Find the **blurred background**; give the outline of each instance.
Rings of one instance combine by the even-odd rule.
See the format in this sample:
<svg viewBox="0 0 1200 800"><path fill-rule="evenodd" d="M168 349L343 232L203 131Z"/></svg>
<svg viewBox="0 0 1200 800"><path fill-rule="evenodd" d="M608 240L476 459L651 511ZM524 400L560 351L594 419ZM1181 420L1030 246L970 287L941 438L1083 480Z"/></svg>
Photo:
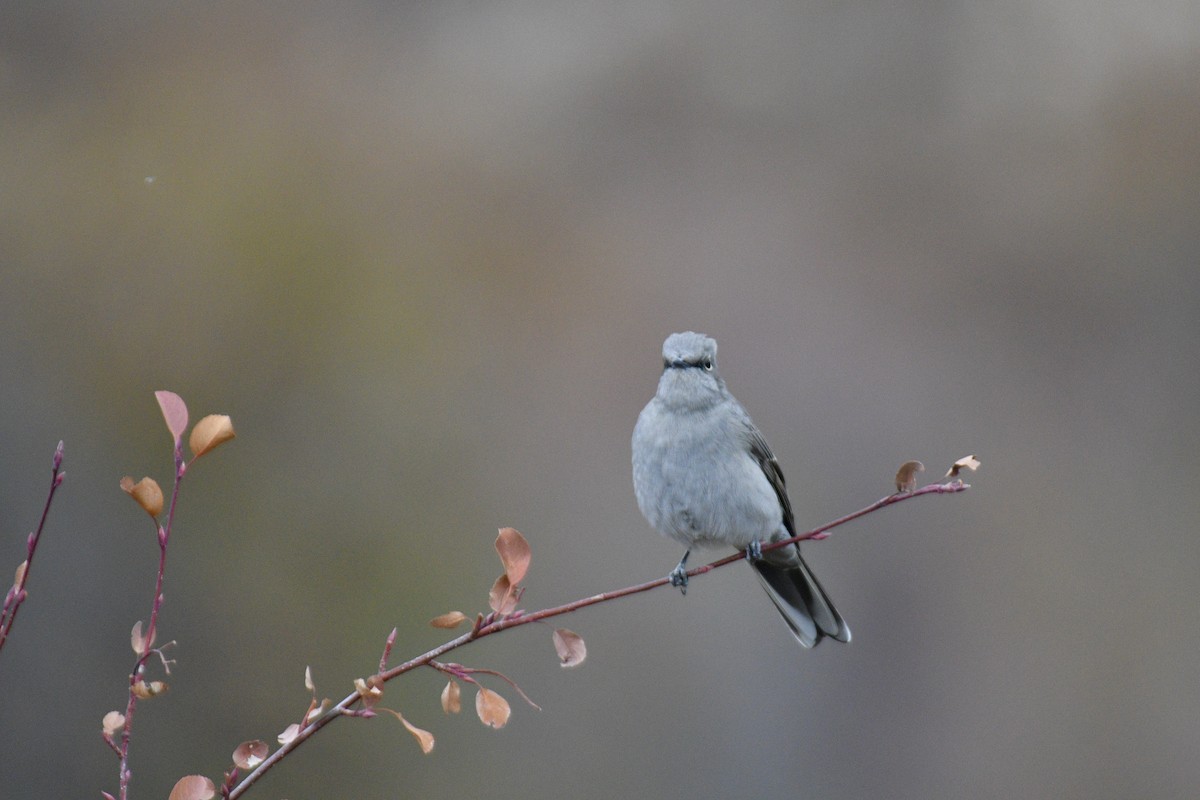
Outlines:
<svg viewBox="0 0 1200 800"><path fill-rule="evenodd" d="M744 566L696 579L686 597L663 590L588 609L561 622L586 638L590 657L575 671L559 668L546 626L532 626L461 649L454 660L506 672L544 708L537 713L497 680L514 713L502 732L440 711L441 676L420 671L389 685L387 703L439 738L427 757L393 718L338 721L270 774L250 797L953 797L1170 798L1194 795L1200 783L1198 356L1200 340L1200 7L1194 2L838 3L500 2L483 3L6 3L0 16L0 563L9 576L42 509L55 443L66 440L65 479L31 572L30 597L0 658L0 794L6 797L92 796L117 789L117 762L99 736L102 714L124 706L131 624L149 617L158 554L151 522L117 487L123 474L171 482L170 442L152 391L178 391L193 414L230 413L239 437L197 463L185 480L169 556L160 641L177 640L168 696L141 705L135 721L133 796L164 797L181 774L221 775L239 741L273 737L305 710L304 668L311 665L320 695L339 699L376 666L388 630L399 627L394 663L447 639L426 622L446 610L482 611L499 566L492 543L500 525L522 529L534 549L524 606L535 609L664 575L682 554L640 518L629 481L629 434L658 379L662 338L690 328L718 338L723 374L779 454L802 528L815 526L888 494L898 464L920 458L935 481L957 457L976 452L984 464L965 495L919 498L862 520L804 551L854 631L854 643L800 651Z"/></svg>

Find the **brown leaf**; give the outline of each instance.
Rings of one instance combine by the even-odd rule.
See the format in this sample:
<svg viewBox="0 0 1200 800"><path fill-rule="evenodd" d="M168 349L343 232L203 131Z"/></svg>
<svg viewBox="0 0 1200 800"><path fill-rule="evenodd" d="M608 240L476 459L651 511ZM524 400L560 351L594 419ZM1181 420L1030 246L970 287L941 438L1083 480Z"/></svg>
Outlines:
<svg viewBox="0 0 1200 800"><path fill-rule="evenodd" d="M216 789L214 783L206 777L198 775L190 775L182 778L175 784L169 796L169 800L210 800L216 795Z"/></svg>
<svg viewBox="0 0 1200 800"><path fill-rule="evenodd" d="M281 745L287 745L296 738L300 731L300 726L296 723L292 723L283 730L277 737L277 739Z"/></svg>
<svg viewBox="0 0 1200 800"><path fill-rule="evenodd" d="M400 720L407 730L416 738L423 753L428 754L433 750L435 743L435 738L431 733L415 726L402 716L397 714Z"/></svg>
<svg viewBox="0 0 1200 800"><path fill-rule="evenodd" d="M377 676L372 676L365 680L358 677L353 681L355 688L362 700L364 707L369 708L373 708L383 696L383 690Z"/></svg>
<svg viewBox="0 0 1200 800"><path fill-rule="evenodd" d="M498 577L489 593L489 604L493 611L501 615L510 614L516 609L517 601L517 594L515 586L511 584L507 574L503 574Z"/></svg>
<svg viewBox="0 0 1200 800"><path fill-rule="evenodd" d="M155 394L169 431L176 442L180 441L188 423L188 411L186 405L180 396L170 391L156 391Z"/></svg>
<svg viewBox="0 0 1200 800"><path fill-rule="evenodd" d="M961 470L966 469L972 471L976 471L981 463L974 455L968 455L956 461L944 477L951 478L959 476Z"/></svg>
<svg viewBox="0 0 1200 800"><path fill-rule="evenodd" d="M247 770L254 769L269 755L270 749L268 744L261 740L252 740L241 743L234 751L232 757L233 763L240 769Z"/></svg>
<svg viewBox="0 0 1200 800"><path fill-rule="evenodd" d="M461 711L461 692L459 684L451 678L441 693L441 704L443 709L446 714L452 713L456 714Z"/></svg>
<svg viewBox="0 0 1200 800"><path fill-rule="evenodd" d="M146 653L149 647L153 646L153 642L148 642L143 635L142 628L142 623L140 620L136 622L131 631L131 646L136 655L140 656Z"/></svg>
<svg viewBox="0 0 1200 800"><path fill-rule="evenodd" d="M234 438L235 434L230 417L226 415L208 415L199 421L193 429L189 439L189 446L196 458L212 450L221 444Z"/></svg>
<svg viewBox="0 0 1200 800"><path fill-rule="evenodd" d="M123 728L125 721L125 716L116 710L106 713L102 720L102 731L107 736L111 736Z"/></svg>
<svg viewBox="0 0 1200 800"><path fill-rule="evenodd" d="M511 712L508 702L501 695L481 686L476 696L476 711L481 721L486 725L496 729L502 728L507 722Z"/></svg>
<svg viewBox="0 0 1200 800"><path fill-rule="evenodd" d="M518 585L526 574L531 558L531 551L528 543L519 531L510 527L500 529L495 544L510 584L514 586Z"/></svg>
<svg viewBox="0 0 1200 800"><path fill-rule="evenodd" d="M131 496L152 518L156 518L162 511L164 501L162 492L159 486L153 479L146 477L135 484L130 476L126 476L121 479L120 484L121 489Z"/></svg>
<svg viewBox="0 0 1200 800"><path fill-rule="evenodd" d="M467 619L466 615L459 611L452 611L434 618L429 622L432 627L444 629L452 629L458 626Z"/></svg>
<svg viewBox="0 0 1200 800"><path fill-rule="evenodd" d="M556 651L564 668L578 666L586 659L586 645L582 637L568 629L560 628L553 631L553 640Z"/></svg>
<svg viewBox="0 0 1200 800"><path fill-rule="evenodd" d="M895 477L895 482L897 493L910 493L916 488L916 474L922 472L926 469L920 461L910 460L901 465Z"/></svg>
<svg viewBox="0 0 1200 800"><path fill-rule="evenodd" d="M169 687L165 682L159 681L153 681L147 682L139 678L130 689L134 695L140 699L149 699L165 693Z"/></svg>

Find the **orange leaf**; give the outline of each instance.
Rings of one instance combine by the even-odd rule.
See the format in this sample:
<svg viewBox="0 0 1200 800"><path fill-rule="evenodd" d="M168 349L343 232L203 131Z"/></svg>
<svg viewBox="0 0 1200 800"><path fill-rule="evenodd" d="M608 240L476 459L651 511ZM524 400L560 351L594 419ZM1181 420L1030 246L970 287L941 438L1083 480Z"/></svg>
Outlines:
<svg viewBox="0 0 1200 800"><path fill-rule="evenodd" d="M489 605L497 614L510 614L515 610L517 601L515 588L510 582L507 574L502 574L496 580L489 594Z"/></svg>
<svg viewBox="0 0 1200 800"><path fill-rule="evenodd" d="M239 769L248 770L257 767L269 754L269 745L261 740L252 740L241 743L235 750L232 757L234 763Z"/></svg>
<svg viewBox="0 0 1200 800"><path fill-rule="evenodd" d="M147 642L143 634L142 627L142 623L140 620L136 622L131 631L131 646L136 655L140 656L147 652L148 648L153 645L153 641Z"/></svg>
<svg viewBox="0 0 1200 800"><path fill-rule="evenodd" d="M180 396L170 391L156 391L155 394L169 431L176 442L180 441L188 423L188 411L186 405Z"/></svg>
<svg viewBox="0 0 1200 800"><path fill-rule="evenodd" d="M431 733L415 726L402 716L397 714L401 722L412 735L416 738L423 753L428 754L433 750L435 743L435 738Z"/></svg>
<svg viewBox="0 0 1200 800"><path fill-rule="evenodd" d="M130 476L126 476L121 479L120 484L121 489L131 496L152 518L156 518L162 511L164 502L163 494L159 486L153 479L146 477L135 484Z"/></svg>
<svg viewBox="0 0 1200 800"><path fill-rule="evenodd" d="M502 728L508 721L511 711L509 704L502 696L481 686L476 696L476 711L481 721L486 725L496 729Z"/></svg>
<svg viewBox="0 0 1200 800"><path fill-rule="evenodd" d="M586 659L586 645L582 637L568 629L560 628L553 631L553 640L556 651L564 668L578 666Z"/></svg>
<svg viewBox="0 0 1200 800"><path fill-rule="evenodd" d="M182 778L175 784L169 796L169 800L211 800L216 794L215 786L211 780L203 776L197 775L190 775Z"/></svg>
<svg viewBox="0 0 1200 800"><path fill-rule="evenodd" d="M193 429L189 439L189 445L195 457L197 458L215 448L221 444L234 438L235 434L230 417L226 415L208 415L199 421Z"/></svg>
<svg viewBox="0 0 1200 800"><path fill-rule="evenodd" d="M106 713L102 720L102 727L103 733L107 736L111 736L123 727L125 723L125 716L116 710Z"/></svg>
<svg viewBox="0 0 1200 800"><path fill-rule="evenodd" d="M461 709L461 702L460 697L461 691L458 683L451 679L441 693L441 702L444 712L448 714L453 713L458 714Z"/></svg>
<svg viewBox="0 0 1200 800"><path fill-rule="evenodd" d="M973 455L968 455L956 461L944 477L950 478L959 476L961 470L966 469L973 471L977 470L981 462Z"/></svg>
<svg viewBox="0 0 1200 800"><path fill-rule="evenodd" d="M902 464L895 476L895 482L897 493L905 493L912 492L916 486L916 477L917 473L925 471L925 467L920 461L912 460Z"/></svg>
<svg viewBox="0 0 1200 800"><path fill-rule="evenodd" d="M429 622L432 627L444 629L452 629L458 626L467 619L466 615L459 611L452 611L434 618Z"/></svg>
<svg viewBox="0 0 1200 800"><path fill-rule="evenodd" d="M514 586L518 585L526 574L531 558L530 546L523 536L515 528L508 527L500 529L495 545L501 560L510 584Z"/></svg>

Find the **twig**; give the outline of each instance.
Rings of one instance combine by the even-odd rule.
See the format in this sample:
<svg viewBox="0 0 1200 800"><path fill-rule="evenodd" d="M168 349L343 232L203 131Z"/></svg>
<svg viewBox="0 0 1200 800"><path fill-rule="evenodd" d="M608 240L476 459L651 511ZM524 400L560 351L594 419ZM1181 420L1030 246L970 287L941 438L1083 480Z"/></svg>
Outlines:
<svg viewBox="0 0 1200 800"><path fill-rule="evenodd" d="M165 526L160 525L153 517L160 553L155 592L150 620L145 636L143 652L139 654L129 678L129 691L120 747L120 800L127 800L131 773L128 767L133 719L138 700L138 686L144 676L146 661L155 653L165 660L160 650L153 648L160 613L164 597L163 590L167 552L171 529L179 495L180 485L187 470L187 464L184 459L182 438L176 438L174 455L175 465L174 486Z"/></svg>
<svg viewBox="0 0 1200 800"><path fill-rule="evenodd" d="M436 661L444 654L477 640L516 627L569 613L585 607L654 589L671 583L669 576L620 589L602 593L531 613L518 612L498 618L488 618L483 625L478 622L470 631L402 664L379 673L378 679L385 682L421 666L430 666L444 671L450 666ZM302 727L294 736L243 778L228 794L229 800L237 800L258 780L280 761L333 720L354 713L351 709L362 697L354 691L319 717ZM826 538L831 530L882 508L919 496L962 492L970 487L959 479L943 484L931 484L914 491L887 496L864 508L789 539L762 545L762 551L768 551L806 540ZM688 577L694 577L746 558L746 553L737 553L688 571Z"/></svg>
<svg viewBox="0 0 1200 800"><path fill-rule="evenodd" d="M6 594L3 609L0 613L0 649L2 649L14 624L19 608L28 595L26 587L35 552L45 525L56 490L65 477L65 472L60 472L64 451L64 444L60 440L55 452L52 469L52 478L48 494L37 529L27 537L27 557L18 570L18 577Z"/></svg>

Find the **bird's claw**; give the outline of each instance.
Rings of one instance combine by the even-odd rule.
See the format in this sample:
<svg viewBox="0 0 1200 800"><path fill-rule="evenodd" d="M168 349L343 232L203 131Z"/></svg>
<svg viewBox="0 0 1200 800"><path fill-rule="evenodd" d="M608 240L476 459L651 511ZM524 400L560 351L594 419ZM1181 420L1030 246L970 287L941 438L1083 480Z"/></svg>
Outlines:
<svg viewBox="0 0 1200 800"><path fill-rule="evenodd" d="M680 588L683 595L686 595L687 587L689 580L686 569L686 563L690 554L690 550L688 550L675 568L669 573L668 577L672 586Z"/></svg>
<svg viewBox="0 0 1200 800"><path fill-rule="evenodd" d="M754 539L747 547L745 551L747 560L751 562L755 562L761 560L763 556L761 544L758 539Z"/></svg>
<svg viewBox="0 0 1200 800"><path fill-rule="evenodd" d="M687 587L689 580L685 569L680 565L675 568L668 576L673 587L679 587L682 594L686 595Z"/></svg>

